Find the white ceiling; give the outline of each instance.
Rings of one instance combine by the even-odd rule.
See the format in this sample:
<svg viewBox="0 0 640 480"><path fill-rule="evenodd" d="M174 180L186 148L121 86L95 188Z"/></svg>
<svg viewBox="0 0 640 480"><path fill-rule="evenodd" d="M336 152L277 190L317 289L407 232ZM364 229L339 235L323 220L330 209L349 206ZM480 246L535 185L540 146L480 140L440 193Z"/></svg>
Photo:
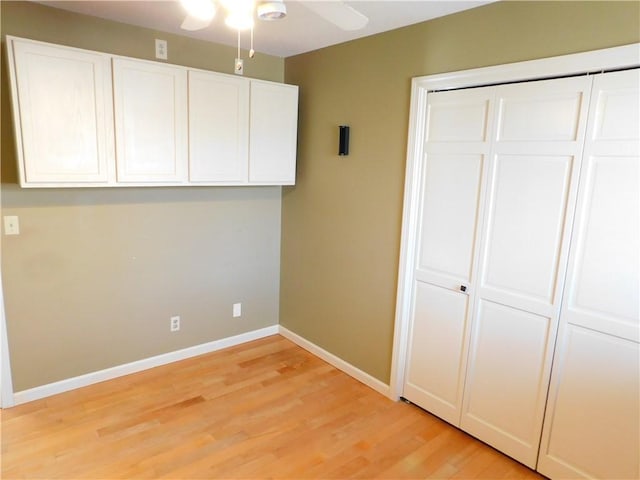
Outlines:
<svg viewBox="0 0 640 480"><path fill-rule="evenodd" d="M254 35L255 51L282 57L286 57L428 20L490 3L496 0L469 0L465 1L449 0L356 0L344 2L368 17L369 21L365 29L345 32L301 5L309 0L285 0L288 13L284 19L271 22L257 21ZM179 29L185 15L183 8L177 0L88 0L67 1L53 0L37 2L50 6L116 21L232 46L237 45L237 34L224 25L224 19L220 12L209 27L199 31L191 32ZM243 33L242 48L249 48L249 33Z"/></svg>

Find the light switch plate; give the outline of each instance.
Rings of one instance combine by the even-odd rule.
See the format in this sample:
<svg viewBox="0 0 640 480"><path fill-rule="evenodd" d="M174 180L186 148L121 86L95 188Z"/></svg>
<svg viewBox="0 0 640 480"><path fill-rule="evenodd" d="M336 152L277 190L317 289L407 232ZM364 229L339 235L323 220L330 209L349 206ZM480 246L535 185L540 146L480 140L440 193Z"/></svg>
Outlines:
<svg viewBox="0 0 640 480"><path fill-rule="evenodd" d="M158 60L159 59L167 60L168 49L166 40L159 39L155 39L155 56Z"/></svg>
<svg viewBox="0 0 640 480"><path fill-rule="evenodd" d="M5 235L19 235L19 223L18 216L4 216L4 225Z"/></svg>
<svg viewBox="0 0 640 480"><path fill-rule="evenodd" d="M234 69L234 73L238 75L243 75L243 60L239 58L236 58L235 60Z"/></svg>
<svg viewBox="0 0 640 480"><path fill-rule="evenodd" d="M233 304L233 317L240 317L241 315L241 303L237 303Z"/></svg>

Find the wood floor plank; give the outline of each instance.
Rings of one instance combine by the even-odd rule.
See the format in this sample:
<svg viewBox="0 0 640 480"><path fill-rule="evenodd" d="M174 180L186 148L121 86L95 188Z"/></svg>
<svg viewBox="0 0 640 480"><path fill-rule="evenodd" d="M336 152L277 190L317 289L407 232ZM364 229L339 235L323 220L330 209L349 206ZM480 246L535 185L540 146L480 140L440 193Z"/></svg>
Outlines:
<svg viewBox="0 0 640 480"><path fill-rule="evenodd" d="M391 401L282 337L277 335L227 349L141 372L4 410L0 414L2 445L2 479L33 478L60 479L117 479L270 478L274 479L411 478L543 478L527 468L412 405Z"/></svg>

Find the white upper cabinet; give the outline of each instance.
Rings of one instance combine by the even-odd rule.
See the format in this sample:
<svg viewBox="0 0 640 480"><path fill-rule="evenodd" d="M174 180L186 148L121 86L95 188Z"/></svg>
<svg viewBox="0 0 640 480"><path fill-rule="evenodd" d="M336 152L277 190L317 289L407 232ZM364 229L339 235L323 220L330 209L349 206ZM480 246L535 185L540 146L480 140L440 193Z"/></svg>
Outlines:
<svg viewBox="0 0 640 480"><path fill-rule="evenodd" d="M113 119L110 66L110 58L102 54L17 39L8 37L7 42L18 160L20 183L22 187L61 186L74 183L79 186L106 185L113 177Z"/></svg>
<svg viewBox="0 0 640 480"><path fill-rule="evenodd" d="M115 121L117 165L117 182L176 184L185 182L187 178L187 73L185 69L157 63L115 58L113 62Z"/></svg>
<svg viewBox="0 0 640 480"><path fill-rule="evenodd" d="M295 183L296 146L297 132L298 87L289 85L258 81L251 81L250 136L249 151L250 155L249 170L249 183L256 184L269 184L290 185Z"/></svg>
<svg viewBox="0 0 640 480"><path fill-rule="evenodd" d="M162 63L115 56L8 36L7 43L20 183L23 187L152 186L169 185L290 185L295 183L298 93L296 86L251 79Z"/></svg>
<svg viewBox="0 0 640 480"><path fill-rule="evenodd" d="M249 80L241 78L194 70L189 72L189 178L191 182L220 183L241 183L247 181L248 173L249 105Z"/></svg>

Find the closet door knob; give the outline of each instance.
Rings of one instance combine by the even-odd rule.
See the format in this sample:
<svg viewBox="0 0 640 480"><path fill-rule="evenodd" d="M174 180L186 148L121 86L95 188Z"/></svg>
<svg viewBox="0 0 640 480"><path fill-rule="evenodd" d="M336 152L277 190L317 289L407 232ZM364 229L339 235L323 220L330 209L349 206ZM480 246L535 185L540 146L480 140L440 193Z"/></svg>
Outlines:
<svg viewBox="0 0 640 480"><path fill-rule="evenodd" d="M467 286L463 285L460 286L460 291L462 292L466 292L467 288Z"/></svg>

